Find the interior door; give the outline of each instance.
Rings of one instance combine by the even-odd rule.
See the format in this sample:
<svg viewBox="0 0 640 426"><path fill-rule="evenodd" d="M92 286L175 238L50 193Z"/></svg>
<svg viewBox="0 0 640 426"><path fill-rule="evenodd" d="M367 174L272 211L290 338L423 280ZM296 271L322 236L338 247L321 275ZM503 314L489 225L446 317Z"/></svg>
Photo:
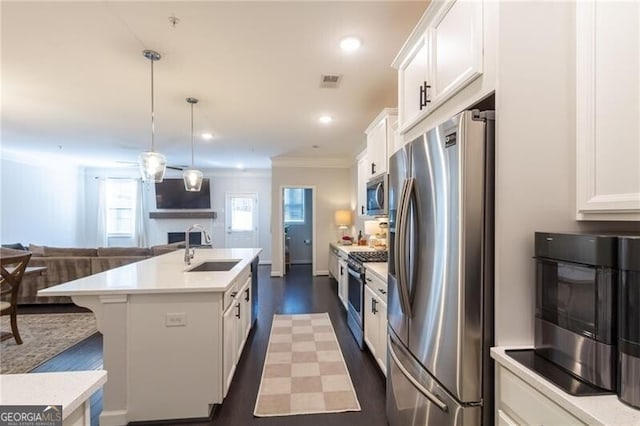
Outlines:
<svg viewBox="0 0 640 426"><path fill-rule="evenodd" d="M225 247L230 248L251 248L258 247L257 193L226 193L226 203L225 226L226 234L225 241Z"/></svg>

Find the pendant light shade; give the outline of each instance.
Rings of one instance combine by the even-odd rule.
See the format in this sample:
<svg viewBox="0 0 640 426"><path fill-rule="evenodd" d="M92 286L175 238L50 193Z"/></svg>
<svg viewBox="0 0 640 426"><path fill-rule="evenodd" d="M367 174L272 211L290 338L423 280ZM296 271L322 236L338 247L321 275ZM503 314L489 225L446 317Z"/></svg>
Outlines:
<svg viewBox="0 0 640 426"><path fill-rule="evenodd" d="M186 191L196 192L201 190L203 179L203 173L196 169L189 168L184 171L183 174L184 183Z"/></svg>
<svg viewBox="0 0 640 426"><path fill-rule="evenodd" d="M190 104L191 110L191 155L192 159L191 163L191 167L187 169L183 172L183 176L184 184L186 191L195 192L200 191L201 189L203 178L203 173L200 171L194 168L194 148L193 115L193 107L198 101L197 99L189 97L191 98L186 98L186 101Z"/></svg>
<svg viewBox="0 0 640 426"><path fill-rule="evenodd" d="M155 146L154 133L155 129L154 122L154 76L153 69L154 62L159 60L161 56L159 53L152 50L143 50L143 56L150 60L151 66L151 151L143 152L139 157L139 166L143 182L162 182L166 168L166 160L165 156L159 153L155 152Z"/></svg>
<svg viewBox="0 0 640 426"><path fill-rule="evenodd" d="M151 151L140 153L139 160L139 166L143 182L162 182L166 168L166 159L164 155Z"/></svg>

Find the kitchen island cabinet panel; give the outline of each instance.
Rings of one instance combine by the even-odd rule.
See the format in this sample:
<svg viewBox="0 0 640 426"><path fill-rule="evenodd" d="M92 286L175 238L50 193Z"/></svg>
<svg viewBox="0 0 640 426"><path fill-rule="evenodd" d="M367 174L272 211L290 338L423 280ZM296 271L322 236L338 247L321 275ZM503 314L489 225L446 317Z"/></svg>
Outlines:
<svg viewBox="0 0 640 426"><path fill-rule="evenodd" d="M69 295L77 305L86 307L95 313L98 329L103 335L103 360L110 379L104 386L103 409L100 419L101 426L121 425L136 421L156 421L208 417L213 405L222 403L235 372L235 368L251 325L251 265L262 249L197 249L191 266L185 266L182 252L178 251L117 268L40 291L45 295ZM233 259L239 261L230 271L202 272L189 272L190 268L202 262L228 261Z"/></svg>

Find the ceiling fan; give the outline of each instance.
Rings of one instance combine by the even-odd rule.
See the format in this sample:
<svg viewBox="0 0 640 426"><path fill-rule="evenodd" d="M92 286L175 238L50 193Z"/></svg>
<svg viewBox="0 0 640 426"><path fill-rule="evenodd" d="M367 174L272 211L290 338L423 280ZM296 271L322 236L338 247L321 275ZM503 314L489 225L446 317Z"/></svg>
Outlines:
<svg viewBox="0 0 640 426"><path fill-rule="evenodd" d="M167 165L166 168L169 169L179 171L184 171L189 166L185 165ZM116 163L121 164L128 167L138 167L140 163L129 161L116 161Z"/></svg>

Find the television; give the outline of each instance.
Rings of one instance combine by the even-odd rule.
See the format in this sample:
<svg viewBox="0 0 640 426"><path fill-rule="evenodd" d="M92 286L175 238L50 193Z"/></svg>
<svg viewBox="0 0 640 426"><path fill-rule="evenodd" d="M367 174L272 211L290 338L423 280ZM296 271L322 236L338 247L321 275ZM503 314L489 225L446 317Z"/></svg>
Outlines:
<svg viewBox="0 0 640 426"><path fill-rule="evenodd" d="M183 179L165 179L161 182L155 184L156 207L159 209L211 209L210 185L209 178L203 179L201 190L197 192L190 192L185 190Z"/></svg>

